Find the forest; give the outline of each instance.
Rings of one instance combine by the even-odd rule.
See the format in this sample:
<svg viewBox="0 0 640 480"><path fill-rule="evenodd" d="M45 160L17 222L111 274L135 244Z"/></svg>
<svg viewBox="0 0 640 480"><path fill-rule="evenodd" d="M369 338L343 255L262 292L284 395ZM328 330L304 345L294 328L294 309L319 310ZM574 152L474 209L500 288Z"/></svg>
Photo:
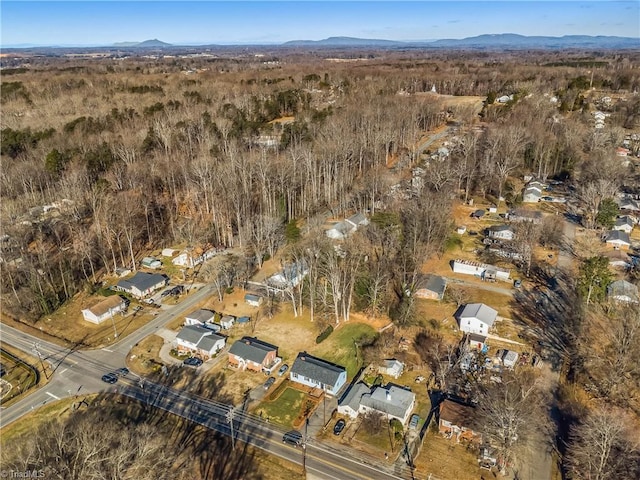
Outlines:
<svg viewBox="0 0 640 480"><path fill-rule="evenodd" d="M389 316L401 326L415 322L414 292L423 262L451 247L453 205L478 196L517 206L522 200L517 178L525 174L571 182L580 193L587 228L597 228L600 209L620 188L639 189L638 172L611 155L629 133L640 130L638 53L548 52L369 52L357 56L335 51L335 58L292 50L256 56L239 52L216 58L135 58L116 59L32 58L26 66L2 69L0 250L3 314L33 325L82 291L96 292L119 267L135 270L149 251L175 245L199 248L226 246L236 253L228 260L205 266L200 279L227 287L244 284L270 257L308 266L308 280L285 299L295 309L308 308L313 318L336 324L348 320L352 311ZM609 410L588 411L572 395L613 367L638 392L638 369L624 360L612 365L600 363L582 341L602 328L603 317L623 318L615 310L590 311L588 300L579 336L564 339L578 361L571 363L562 407L577 428L562 434L570 450L566 468L570 478L613 478L586 474L584 442L604 422L612 426ZM365 211L372 221L369 229L335 249L320 231L328 218L342 218ZM627 360L640 342L638 316L628 316L602 345L603 352L628 347L619 357ZM457 134L447 161L426 163L422 138L447 129ZM594 393L599 402L610 401L637 421L639 412L614 383ZM621 458L632 434L621 424L603 462ZM607 129L594 133L593 110L607 112ZM550 241L557 233L553 227L524 236L539 242ZM410 188L412 172L419 167L425 174L420 188ZM640 137L630 145L631 154L640 152ZM632 467L616 465L617 472L629 472ZM603 102L603 96L621 101Z"/></svg>

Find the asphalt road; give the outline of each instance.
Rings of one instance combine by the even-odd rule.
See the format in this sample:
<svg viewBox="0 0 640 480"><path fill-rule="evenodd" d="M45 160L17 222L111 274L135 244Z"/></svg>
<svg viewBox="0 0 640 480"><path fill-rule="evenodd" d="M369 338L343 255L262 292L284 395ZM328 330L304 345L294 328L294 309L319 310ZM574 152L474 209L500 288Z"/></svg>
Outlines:
<svg viewBox="0 0 640 480"><path fill-rule="evenodd" d="M0 429L32 411L50 402L78 394L112 392L127 396L227 435L231 435L232 427L228 417L232 410L234 440L248 443L289 461L300 464L305 460L306 470L316 478L331 480L387 479L402 479L411 478L411 472L403 467L381 465L357 452L345 448L335 449L309 438L305 448L295 448L282 442L283 430L235 407L147 381L132 374L113 385L108 385L100 380L102 375L125 365L126 356L132 346L196 304L213 291L211 287L204 287L171 310L163 312L146 325L108 348L82 351L69 349L37 338L13 328L0 324L0 337L2 341L28 353L39 356L48 367L49 382L20 401L0 411Z"/></svg>

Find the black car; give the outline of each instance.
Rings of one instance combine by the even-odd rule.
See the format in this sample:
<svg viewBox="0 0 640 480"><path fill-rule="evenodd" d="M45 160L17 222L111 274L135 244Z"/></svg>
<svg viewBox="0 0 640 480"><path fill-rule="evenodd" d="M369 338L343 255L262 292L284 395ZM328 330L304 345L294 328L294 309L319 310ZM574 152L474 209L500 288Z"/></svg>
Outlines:
<svg viewBox="0 0 640 480"><path fill-rule="evenodd" d="M129 369L125 367L123 367L118 369L114 372L115 374L115 375L123 377L127 376L129 373Z"/></svg>
<svg viewBox="0 0 640 480"><path fill-rule="evenodd" d="M336 435L340 435L340 434L344 429L346 425L346 424L345 420L341 419L339 419L336 423L333 430L333 434Z"/></svg>
<svg viewBox="0 0 640 480"><path fill-rule="evenodd" d="M264 385L264 389L267 390L275 383L275 377L270 377L265 381Z"/></svg>
<svg viewBox="0 0 640 480"><path fill-rule="evenodd" d="M203 360L199 358L195 357L190 357L186 359L183 363L188 366L198 367L203 364Z"/></svg>
<svg viewBox="0 0 640 480"><path fill-rule="evenodd" d="M284 434L283 439L283 443L287 443L296 447L300 445L302 445L302 438L303 438L301 433L295 430L293 430Z"/></svg>
<svg viewBox="0 0 640 480"><path fill-rule="evenodd" d="M110 384L114 384L118 381L118 377L113 373L108 373L110 374L106 374L101 377L102 381L107 383Z"/></svg>

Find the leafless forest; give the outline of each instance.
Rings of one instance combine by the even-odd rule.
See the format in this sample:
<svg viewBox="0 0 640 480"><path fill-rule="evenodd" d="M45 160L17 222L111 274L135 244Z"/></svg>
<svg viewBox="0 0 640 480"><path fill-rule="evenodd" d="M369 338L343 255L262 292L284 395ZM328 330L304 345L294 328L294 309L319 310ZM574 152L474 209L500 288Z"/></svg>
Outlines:
<svg viewBox="0 0 640 480"><path fill-rule="evenodd" d="M587 212L585 222L594 221L601 199L612 197L621 186L638 187L637 171L623 165L611 154L629 131L640 128L640 76L638 52L595 54L591 52L446 53L372 51L361 55L324 55L284 50L260 55L232 53L214 58L138 58L112 59L28 58L2 71L1 278L3 313L34 323L81 291L99 289L104 275L124 266L133 270L147 251L177 244L196 247L226 245L242 253L202 269L202 279L230 286L246 281L265 260L278 254L285 261L304 261L309 268L309 281L289 295L293 308L305 308L336 323L347 320L351 311L389 315L401 325L413 322L413 290L422 262L445 250L451 233L453 204L478 195L517 204L520 191L512 180L530 172L541 179L570 179L580 191ZM570 478L619 478L638 469L636 456L628 454L636 434L606 403L638 420L634 405L614 383L598 394L600 408L586 408L582 398L572 398L571 379L560 402L574 429L560 433ZM620 363L603 365L585 345L586 334L599 328L599 321L584 321L580 339L570 343L576 356L575 379L589 384L613 369L637 396L639 369L627 360L637 358L640 326L637 316L604 312L618 320L602 350L619 352ZM321 229L327 218L343 218L357 212L367 212L373 222L364 235L351 238L338 251L326 241ZM453 129L458 137L447 161L423 164L421 140L444 129ZM406 194L413 167L424 168L424 187ZM594 135L592 111L607 111L607 130ZM551 241L558 229L525 233L530 242ZM528 275L533 245L523 241L522 250ZM611 106L599 104L602 97L626 96ZM602 449L600 466L590 463L596 453L590 447ZM496 104L502 95L512 95L508 102ZM637 154L640 141L630 146Z"/></svg>

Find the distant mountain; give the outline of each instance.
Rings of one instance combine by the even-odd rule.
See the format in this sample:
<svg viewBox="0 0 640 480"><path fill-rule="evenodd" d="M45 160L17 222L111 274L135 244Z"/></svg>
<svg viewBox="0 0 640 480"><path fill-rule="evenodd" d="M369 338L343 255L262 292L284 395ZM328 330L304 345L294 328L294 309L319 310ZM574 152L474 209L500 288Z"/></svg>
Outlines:
<svg viewBox="0 0 640 480"><path fill-rule="evenodd" d="M113 46L118 47L137 47L144 48L155 47L153 48L162 47L169 47L173 44L166 43L161 41L157 39L153 39L140 42L122 42L114 43Z"/></svg>
<svg viewBox="0 0 640 480"><path fill-rule="evenodd" d="M429 44L436 47L449 47L488 48L492 47L509 48L537 48L548 49L571 48L640 48L640 38L608 36L569 35L560 37L542 36L525 36L517 34L507 33L503 34L488 34L460 39L441 39Z"/></svg>
<svg viewBox="0 0 640 480"><path fill-rule="evenodd" d="M347 47L377 47L396 48L419 47L456 48L485 49L489 48L512 49L553 49L576 48L640 48L640 38L608 36L569 35L561 37L539 36L527 36L509 33L502 34L488 34L460 39L420 40L414 41L399 41L345 37L332 37L321 40L297 40L286 42L283 46Z"/></svg>
<svg viewBox="0 0 640 480"><path fill-rule="evenodd" d="M378 39L367 39L351 37L330 37L322 40L295 40L286 42L281 45L288 46L319 46L342 47L382 46L386 46L390 47L397 46L402 46L406 44L406 42Z"/></svg>

